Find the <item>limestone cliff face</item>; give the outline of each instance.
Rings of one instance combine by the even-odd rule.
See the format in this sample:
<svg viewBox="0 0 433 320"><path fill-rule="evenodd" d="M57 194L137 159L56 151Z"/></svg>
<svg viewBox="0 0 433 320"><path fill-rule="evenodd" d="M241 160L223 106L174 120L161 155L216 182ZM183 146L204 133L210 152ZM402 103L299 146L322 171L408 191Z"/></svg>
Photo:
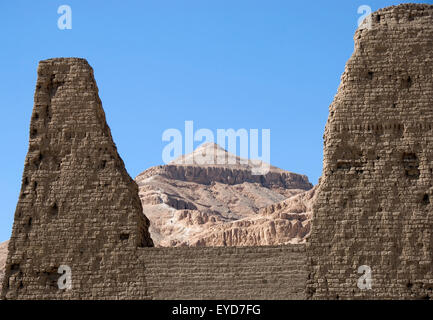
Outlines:
<svg viewBox="0 0 433 320"><path fill-rule="evenodd" d="M144 212L151 222L150 232L157 246L194 246L201 245L222 246L279 244L290 240L294 234L289 229L292 225L287 221L272 221L271 217L264 218L259 215L259 210L312 188L306 176L293 173L271 166L269 172L264 175L253 175L251 165L214 144L205 144L198 148L191 154L182 157L167 165L150 168L136 177ZM220 154L226 159L235 159L230 163L216 165L215 162L196 164L193 158L207 153ZM280 224L273 228L274 223Z"/></svg>
<svg viewBox="0 0 433 320"><path fill-rule="evenodd" d="M129 264L128 268L130 272L137 260L136 247L153 246L148 230L149 221L143 214L136 183L130 178L118 153L105 118L92 69L84 59L72 58L61 58L41 61L38 68L38 77L34 99L34 107L31 119L29 149L25 161L21 191L16 209L12 235L9 244L9 249L1 297L8 299L28 299L37 298L54 299L77 298L120 298L133 292L142 298L146 297L144 279L136 279L136 283L128 284L128 273L119 265L119 261ZM58 290L58 268L62 265L70 266L72 273L73 290Z"/></svg>
<svg viewBox="0 0 433 320"><path fill-rule="evenodd" d="M228 185L232 185L241 184L247 182L257 184L265 188L297 189L306 190L310 189L312 186L305 175L296 174L279 169L273 169L268 173L264 175L253 175L251 170L243 168L233 168L229 165L225 166L215 166L199 165L191 166L185 165L167 164L169 165L153 167L143 172L137 177L137 181L142 180L157 175L170 179L188 182L192 182L207 185L214 183L220 183Z"/></svg>
<svg viewBox="0 0 433 320"><path fill-rule="evenodd" d="M355 34L355 51L346 66L338 92L329 109L329 116L325 131L323 172L313 210L313 223L307 251L311 268L308 283L308 295L312 298L349 299L354 298L373 298L377 299L396 298L433 298L433 203L433 5L404 4L379 10L372 15L372 29L358 29ZM372 288L362 290L356 285L361 275L357 271L362 264L371 267Z"/></svg>

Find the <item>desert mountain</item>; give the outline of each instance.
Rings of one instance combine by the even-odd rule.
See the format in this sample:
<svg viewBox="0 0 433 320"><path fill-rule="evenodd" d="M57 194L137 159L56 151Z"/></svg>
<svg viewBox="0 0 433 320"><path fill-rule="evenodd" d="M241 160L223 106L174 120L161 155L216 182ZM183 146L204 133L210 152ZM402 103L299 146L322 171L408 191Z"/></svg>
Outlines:
<svg viewBox="0 0 433 320"><path fill-rule="evenodd" d="M315 191L306 192L313 187L306 176L290 172L271 166L265 175L254 175L252 170L263 164L249 161L232 154L213 143L206 143L199 147L192 153L181 157L164 166L151 167L136 177L144 214L151 220L150 232L155 244L159 246L222 246L265 245L295 242L301 242L309 232L309 203Z"/></svg>

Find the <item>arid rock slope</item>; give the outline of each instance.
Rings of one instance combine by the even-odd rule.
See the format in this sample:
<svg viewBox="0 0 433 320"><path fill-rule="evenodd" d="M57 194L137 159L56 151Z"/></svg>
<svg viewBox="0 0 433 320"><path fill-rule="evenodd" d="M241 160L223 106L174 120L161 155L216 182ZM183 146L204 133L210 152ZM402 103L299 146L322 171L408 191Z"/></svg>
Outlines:
<svg viewBox="0 0 433 320"><path fill-rule="evenodd" d="M292 241L299 242L309 231L309 224L304 221L307 215L300 217L278 212L271 214L273 205L311 189L312 186L307 177L270 166L269 172L264 175L252 175L254 164L229 153L215 144L206 143L189 155L183 156L167 165L150 168L136 177L144 212L151 222L150 231L155 244L159 246L226 246L279 244ZM225 159L224 164L216 164L216 156ZM199 157L201 162L197 164ZM294 224L295 220L300 222Z"/></svg>
<svg viewBox="0 0 433 320"><path fill-rule="evenodd" d="M8 244L9 241L5 241L7 242L0 243L0 284L4 276L5 266L7 256Z"/></svg>
<svg viewBox="0 0 433 320"><path fill-rule="evenodd" d="M189 238L188 244L194 246L240 246L263 245L273 245L295 243L305 243L306 239L310 233L312 213L312 206L316 188L314 188L298 194L280 202L268 206L259 210L258 214L251 214L250 216L231 222L218 224L195 235Z"/></svg>

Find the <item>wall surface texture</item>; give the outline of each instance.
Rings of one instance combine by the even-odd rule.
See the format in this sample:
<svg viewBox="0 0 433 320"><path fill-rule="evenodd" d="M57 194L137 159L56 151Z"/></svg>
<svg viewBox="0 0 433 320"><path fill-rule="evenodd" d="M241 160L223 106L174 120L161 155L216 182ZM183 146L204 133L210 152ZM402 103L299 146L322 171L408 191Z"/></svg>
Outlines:
<svg viewBox="0 0 433 320"><path fill-rule="evenodd" d="M307 273L305 249L305 245L289 245L287 246L235 247L195 247L143 248L139 250L145 258L146 276L149 294L154 299L243 299L247 300L256 299L305 299L305 284Z"/></svg>
<svg viewBox="0 0 433 320"><path fill-rule="evenodd" d="M313 212L312 232L307 249L310 267L307 293L309 298L328 299L374 298L379 299L396 298L433 298L433 21L433 5L400 5L383 9L373 14L371 28L358 29L355 34L355 50L347 65L337 94L331 106L324 139L324 167ZM363 265L369 266L371 270L372 290L360 290L356 284L360 276L356 270Z"/></svg>

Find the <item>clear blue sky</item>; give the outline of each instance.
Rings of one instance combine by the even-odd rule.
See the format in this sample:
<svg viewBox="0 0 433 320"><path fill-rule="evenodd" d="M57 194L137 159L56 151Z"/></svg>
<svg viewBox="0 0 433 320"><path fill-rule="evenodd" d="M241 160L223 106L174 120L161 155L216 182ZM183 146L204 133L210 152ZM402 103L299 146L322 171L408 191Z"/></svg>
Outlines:
<svg viewBox="0 0 433 320"><path fill-rule="evenodd" d="M161 164L162 149L167 144L161 140L162 132L169 128L177 128L183 131L185 120L193 120L195 128L208 128L215 131L219 128L271 129L271 163L286 170L306 174L315 185L322 170L322 138L330 104L335 94L346 62L353 50L353 37L359 15L356 8L366 3L374 10L403 1L357 1L339 0L325 1L203 0L85 1L71 0L53 1L1 1L0 8L0 71L1 118L0 135L2 145L0 191L0 242L9 238L20 187L24 161L28 146L28 129L32 108L38 60L54 57L84 57L92 64L109 125L121 156L132 178L150 166ZM68 4L72 9L72 30L58 30L58 6Z"/></svg>

